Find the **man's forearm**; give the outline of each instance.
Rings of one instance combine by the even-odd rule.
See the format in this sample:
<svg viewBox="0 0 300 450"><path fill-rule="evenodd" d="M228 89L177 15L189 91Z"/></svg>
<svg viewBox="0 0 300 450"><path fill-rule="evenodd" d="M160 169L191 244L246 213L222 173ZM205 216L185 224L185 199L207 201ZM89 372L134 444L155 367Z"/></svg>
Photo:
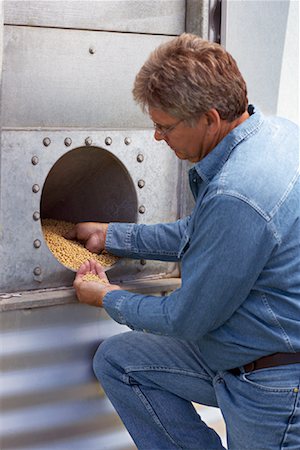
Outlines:
<svg viewBox="0 0 300 450"><path fill-rule="evenodd" d="M180 248L180 244L189 220L189 216L173 223L157 224L154 225L114 223L109 224L106 236L105 246L106 250L118 256L127 257L137 259L141 258L165 261L178 261L178 253Z"/></svg>

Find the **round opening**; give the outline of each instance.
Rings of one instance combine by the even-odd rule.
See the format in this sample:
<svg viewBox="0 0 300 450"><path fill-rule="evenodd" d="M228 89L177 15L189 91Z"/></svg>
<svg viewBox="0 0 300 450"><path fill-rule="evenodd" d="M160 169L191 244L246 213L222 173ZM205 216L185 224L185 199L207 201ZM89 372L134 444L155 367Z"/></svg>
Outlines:
<svg viewBox="0 0 300 450"><path fill-rule="evenodd" d="M86 221L105 222L135 222L137 217L137 198L133 182L125 166L113 155L104 149L93 147L81 147L64 154L52 167L45 181L41 198L41 219L49 218L68 221L75 223Z"/></svg>
<svg viewBox="0 0 300 450"><path fill-rule="evenodd" d="M73 223L84 222L136 222L137 216L137 197L133 182L126 168L116 157L106 150L95 147L80 147L65 154L55 163L49 172L44 184L41 197L41 220L51 219Z"/></svg>

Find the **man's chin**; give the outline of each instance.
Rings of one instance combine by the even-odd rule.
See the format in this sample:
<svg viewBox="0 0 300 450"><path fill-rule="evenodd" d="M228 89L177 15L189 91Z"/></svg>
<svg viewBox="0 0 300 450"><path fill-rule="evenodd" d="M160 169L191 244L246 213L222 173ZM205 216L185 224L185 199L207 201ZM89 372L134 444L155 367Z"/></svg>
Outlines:
<svg viewBox="0 0 300 450"><path fill-rule="evenodd" d="M188 159L186 155L174 149L172 149L177 157L182 160L184 160Z"/></svg>

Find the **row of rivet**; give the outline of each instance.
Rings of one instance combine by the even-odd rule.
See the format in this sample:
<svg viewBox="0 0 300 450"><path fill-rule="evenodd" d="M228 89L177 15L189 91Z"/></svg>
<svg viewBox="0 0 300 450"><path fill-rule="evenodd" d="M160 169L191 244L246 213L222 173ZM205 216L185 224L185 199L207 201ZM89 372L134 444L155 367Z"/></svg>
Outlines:
<svg viewBox="0 0 300 450"><path fill-rule="evenodd" d="M48 137L44 137L43 142L44 146L48 147L51 143L51 139ZM72 143L72 139L70 137L66 137L64 141L65 146L69 147ZM91 146L93 142L92 138L88 137L85 139L85 143L87 146ZM106 137L105 140L105 144L109 146L112 144L112 138L110 137ZM137 161L139 162L143 162L144 158L143 154L139 153L137 156ZM131 138L125 136L124 141L125 145L130 145L131 143ZM36 165L39 161L37 156L32 157L32 164Z"/></svg>
<svg viewBox="0 0 300 450"><path fill-rule="evenodd" d="M42 272L41 267L38 266L33 269L33 274L38 277L40 276ZM35 239L33 243L33 247L37 249L41 247L41 242L39 239ZM31 161L33 165L37 165L39 163L39 159L38 156L34 155L31 160ZM37 222L40 218L40 213L36 210L33 214L33 220ZM48 147L51 143L51 139L47 137L43 139L43 142L44 146ZM40 188L38 184L33 184L32 189L33 193L37 193L39 192Z"/></svg>
<svg viewBox="0 0 300 450"><path fill-rule="evenodd" d="M51 144L51 140L49 137L45 137L43 140L43 144L46 148L47 147ZM72 143L72 139L70 137L66 137L64 141L65 146L69 147ZM93 141L91 137L87 137L85 140L85 145L87 146L91 146L93 143ZM108 136L109 137L106 137L104 143L108 146L112 145L112 138ZM127 137L125 137L124 140L125 145L130 145L131 143L131 138Z"/></svg>

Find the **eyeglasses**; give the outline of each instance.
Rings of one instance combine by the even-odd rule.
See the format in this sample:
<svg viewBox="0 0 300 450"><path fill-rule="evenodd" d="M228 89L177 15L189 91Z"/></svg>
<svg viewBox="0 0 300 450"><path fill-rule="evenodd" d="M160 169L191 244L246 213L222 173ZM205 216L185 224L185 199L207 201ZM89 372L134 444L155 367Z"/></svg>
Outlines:
<svg viewBox="0 0 300 450"><path fill-rule="evenodd" d="M153 127L154 125L155 132L159 133L162 138L163 138L166 136L176 128L183 120L184 119L180 119L179 121L172 125L168 127L165 127L153 122Z"/></svg>

